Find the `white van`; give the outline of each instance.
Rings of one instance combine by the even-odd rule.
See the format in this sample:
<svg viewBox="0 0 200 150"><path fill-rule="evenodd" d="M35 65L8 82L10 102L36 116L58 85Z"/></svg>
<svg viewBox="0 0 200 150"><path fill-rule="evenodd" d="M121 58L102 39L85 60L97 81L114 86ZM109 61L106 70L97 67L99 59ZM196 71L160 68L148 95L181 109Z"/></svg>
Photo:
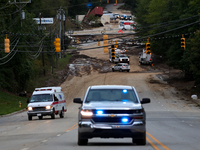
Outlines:
<svg viewBox="0 0 200 150"><path fill-rule="evenodd" d="M119 23L119 29L122 30L131 30L136 29L132 26L136 23L133 21L126 21L120 20Z"/></svg>
<svg viewBox="0 0 200 150"><path fill-rule="evenodd" d="M60 119L64 117L64 112L68 111L67 110L66 105L66 101L63 93L61 87L43 87L41 88L35 88L35 89L30 100L27 100L28 105L27 108L28 120L32 120L33 115L34 116L36 116L40 119L42 119L44 115L45 116L49 115L53 119L55 119L55 115L60 115Z"/></svg>

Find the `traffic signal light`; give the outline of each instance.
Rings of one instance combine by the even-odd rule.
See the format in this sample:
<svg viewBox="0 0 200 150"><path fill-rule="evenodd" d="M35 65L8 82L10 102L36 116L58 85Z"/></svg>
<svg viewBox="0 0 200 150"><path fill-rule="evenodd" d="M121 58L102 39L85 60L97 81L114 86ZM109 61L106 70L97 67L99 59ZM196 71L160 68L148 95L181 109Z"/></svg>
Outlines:
<svg viewBox="0 0 200 150"><path fill-rule="evenodd" d="M146 43L146 51L149 52L150 52L150 43Z"/></svg>
<svg viewBox="0 0 200 150"><path fill-rule="evenodd" d="M54 44L56 51L56 52L60 52L61 51L60 48L60 38L56 37L58 38L55 38Z"/></svg>
<svg viewBox="0 0 200 150"><path fill-rule="evenodd" d="M116 48L118 48L118 41L116 39Z"/></svg>
<svg viewBox="0 0 200 150"><path fill-rule="evenodd" d="M5 53L9 53L10 51L10 41L7 37L7 36L6 34L6 39L4 39L5 49Z"/></svg>
<svg viewBox="0 0 200 150"><path fill-rule="evenodd" d="M181 38L181 49L184 50L185 50L185 38Z"/></svg>
<svg viewBox="0 0 200 150"><path fill-rule="evenodd" d="M115 48L113 44L111 47L111 58L114 59L115 59Z"/></svg>
<svg viewBox="0 0 200 150"><path fill-rule="evenodd" d="M77 44L79 44L79 38L77 38Z"/></svg>
<svg viewBox="0 0 200 150"><path fill-rule="evenodd" d="M149 51L151 50L151 46L150 43L146 43L146 50Z"/></svg>

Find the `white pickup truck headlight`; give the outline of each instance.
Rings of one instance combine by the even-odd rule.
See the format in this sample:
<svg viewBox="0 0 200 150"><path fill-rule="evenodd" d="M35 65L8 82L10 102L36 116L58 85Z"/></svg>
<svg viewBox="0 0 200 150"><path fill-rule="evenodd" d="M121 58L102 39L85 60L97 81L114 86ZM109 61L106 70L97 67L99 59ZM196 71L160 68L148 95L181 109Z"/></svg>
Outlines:
<svg viewBox="0 0 200 150"><path fill-rule="evenodd" d="M81 110L81 113L80 111L82 118L87 119L91 118L93 116L93 112L89 110Z"/></svg>

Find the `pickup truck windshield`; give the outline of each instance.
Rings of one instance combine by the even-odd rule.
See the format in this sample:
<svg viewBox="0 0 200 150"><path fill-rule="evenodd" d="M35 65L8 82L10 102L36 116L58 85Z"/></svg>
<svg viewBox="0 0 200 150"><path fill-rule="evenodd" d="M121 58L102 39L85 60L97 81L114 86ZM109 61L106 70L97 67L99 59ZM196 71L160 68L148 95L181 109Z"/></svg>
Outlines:
<svg viewBox="0 0 200 150"><path fill-rule="evenodd" d="M96 90L90 90L88 94L85 102L87 103L95 101L121 101L126 102L131 101L135 103L139 103L138 102L137 98L133 90L119 89L96 89L98 90L94 89Z"/></svg>
<svg viewBox="0 0 200 150"><path fill-rule="evenodd" d="M52 95L48 94L40 94L38 95L32 95L31 100L30 98L30 103L39 102L46 102L53 101L53 99Z"/></svg>

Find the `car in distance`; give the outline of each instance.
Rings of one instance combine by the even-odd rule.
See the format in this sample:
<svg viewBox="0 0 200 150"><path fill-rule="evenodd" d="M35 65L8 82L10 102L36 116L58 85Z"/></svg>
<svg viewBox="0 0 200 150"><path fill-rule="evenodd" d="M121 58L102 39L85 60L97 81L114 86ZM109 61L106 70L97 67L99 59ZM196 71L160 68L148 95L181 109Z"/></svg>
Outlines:
<svg viewBox="0 0 200 150"><path fill-rule="evenodd" d="M115 56L115 58L114 62L115 62L118 63L116 62L121 63L128 63L129 65L129 57L125 54L119 54Z"/></svg>
<svg viewBox="0 0 200 150"><path fill-rule="evenodd" d="M118 19L119 18L119 14L115 13L114 16L115 19Z"/></svg>
<svg viewBox="0 0 200 150"><path fill-rule="evenodd" d="M129 64L125 63L120 63L116 64L116 65L112 67L112 71L115 72L113 71L118 71L122 72L125 71L129 72L130 71L130 67Z"/></svg>
<svg viewBox="0 0 200 150"><path fill-rule="evenodd" d="M132 20L132 16L126 16L125 15L124 20Z"/></svg>
<svg viewBox="0 0 200 150"><path fill-rule="evenodd" d="M80 98L74 98L73 102L81 104L81 107L79 107L78 120L78 145L87 145L89 139L97 137L104 138L132 138L132 142L138 145L146 145L146 114L142 104L150 103L150 98L142 98L141 102L135 88L133 86L113 85L97 85L88 87L83 100Z"/></svg>
<svg viewBox="0 0 200 150"><path fill-rule="evenodd" d="M122 14L120 16L119 14L119 19L121 20L125 20L124 19L126 15Z"/></svg>

